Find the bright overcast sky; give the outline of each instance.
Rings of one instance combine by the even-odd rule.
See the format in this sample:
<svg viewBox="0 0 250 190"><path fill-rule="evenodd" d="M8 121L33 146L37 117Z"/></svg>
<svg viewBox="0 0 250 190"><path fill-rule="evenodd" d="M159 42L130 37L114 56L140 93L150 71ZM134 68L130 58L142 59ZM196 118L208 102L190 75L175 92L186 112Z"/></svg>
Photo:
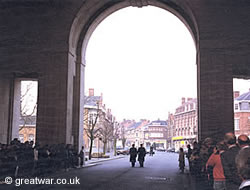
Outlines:
<svg viewBox="0 0 250 190"><path fill-rule="evenodd" d="M126 8L114 13L101 22L92 35L87 46L86 59L86 76L85 91L87 96L89 88L95 88L95 95L103 94L104 102L108 108L111 108L113 114L118 120L127 119L146 119L153 120L160 118L166 120L169 111L173 112L177 106L181 104L181 97L196 97L197 91L196 66L196 51L192 37L185 25L175 16L169 12L159 8L149 6L142 8Z"/></svg>

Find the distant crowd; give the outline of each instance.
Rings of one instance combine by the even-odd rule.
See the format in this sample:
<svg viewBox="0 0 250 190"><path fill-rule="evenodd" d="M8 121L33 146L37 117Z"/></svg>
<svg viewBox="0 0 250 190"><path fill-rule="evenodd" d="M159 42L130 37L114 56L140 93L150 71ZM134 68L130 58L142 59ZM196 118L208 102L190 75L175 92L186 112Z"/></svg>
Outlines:
<svg viewBox="0 0 250 190"><path fill-rule="evenodd" d="M193 143L193 148L188 144L188 150L186 156L189 162L189 166L190 174L195 177L196 185L196 189L215 190L236 190L238 189L243 190L250 189L250 142L248 136L244 135L239 135L238 140L233 133L226 133L223 141L217 143L211 138L207 138L203 141ZM184 153L181 147L179 155L179 165L182 172L185 165Z"/></svg>
<svg viewBox="0 0 250 190"><path fill-rule="evenodd" d="M63 144L51 145L40 146L38 143L34 144L33 141L29 142L21 143L19 140L15 139L8 145L0 143L0 163L1 173L0 178L8 176L13 177L26 177L43 175L54 172L60 170L66 170L66 171L70 168L74 168L79 166L79 159L81 167L83 165L83 161L84 155L83 149L78 153L76 149L74 149L72 145L68 144L68 145Z"/></svg>

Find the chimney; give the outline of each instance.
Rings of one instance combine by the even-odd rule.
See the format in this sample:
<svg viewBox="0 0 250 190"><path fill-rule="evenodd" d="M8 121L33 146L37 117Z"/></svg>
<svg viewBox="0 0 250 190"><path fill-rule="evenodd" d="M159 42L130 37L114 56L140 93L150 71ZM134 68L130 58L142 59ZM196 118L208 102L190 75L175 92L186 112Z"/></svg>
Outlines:
<svg viewBox="0 0 250 190"><path fill-rule="evenodd" d="M185 97L182 97L182 104L186 103L185 102Z"/></svg>
<svg viewBox="0 0 250 190"><path fill-rule="evenodd" d="M240 92L238 91L234 91L234 99L240 96Z"/></svg>
<svg viewBox="0 0 250 190"><path fill-rule="evenodd" d="M89 88L89 96L94 96L94 88Z"/></svg>

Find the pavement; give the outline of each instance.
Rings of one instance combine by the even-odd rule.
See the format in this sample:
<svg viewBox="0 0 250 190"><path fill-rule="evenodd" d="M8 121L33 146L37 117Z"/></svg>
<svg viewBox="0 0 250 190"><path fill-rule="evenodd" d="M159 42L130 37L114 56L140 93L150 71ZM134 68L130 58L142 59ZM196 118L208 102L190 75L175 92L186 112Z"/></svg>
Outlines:
<svg viewBox="0 0 250 190"><path fill-rule="evenodd" d="M87 162L86 160L82 168L94 166L100 164L102 162L113 160L120 159L125 157L125 155L116 155L116 156L112 153L108 153L104 154L109 156L109 158L92 158L90 161L88 158Z"/></svg>
<svg viewBox="0 0 250 190"><path fill-rule="evenodd" d="M196 190L194 183L190 177L188 170L185 170L184 174L180 173L178 166L178 154L161 152L157 152L154 156L147 155L145 159L145 163L143 168L139 167L139 163L136 161L136 166L132 168L127 155L117 156L110 156L110 158L104 159L93 158L92 160L86 162L83 168L76 169L72 169L67 172L61 172L47 176L42 179L53 179L53 183L40 183L26 184L23 180L22 184L19 184L18 189L31 190L66 190L70 189L79 190L139 190ZM15 182L11 185L5 185L3 189L8 190L16 189ZM57 183L61 182L63 179L65 183ZM203 190L200 187L199 190Z"/></svg>

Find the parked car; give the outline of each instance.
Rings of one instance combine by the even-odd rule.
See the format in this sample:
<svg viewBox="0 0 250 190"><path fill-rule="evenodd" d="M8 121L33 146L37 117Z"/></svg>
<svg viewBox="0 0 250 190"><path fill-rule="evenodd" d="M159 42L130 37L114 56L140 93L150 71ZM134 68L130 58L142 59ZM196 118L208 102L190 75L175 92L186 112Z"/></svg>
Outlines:
<svg viewBox="0 0 250 190"><path fill-rule="evenodd" d="M167 150L163 147L157 147L156 150L159 151L165 152Z"/></svg>
<svg viewBox="0 0 250 190"><path fill-rule="evenodd" d="M129 148L127 147L123 148L117 148L116 150L116 154L119 155L129 155Z"/></svg>
<svg viewBox="0 0 250 190"><path fill-rule="evenodd" d="M175 152L175 148L168 148L167 152L173 152L171 153Z"/></svg>

